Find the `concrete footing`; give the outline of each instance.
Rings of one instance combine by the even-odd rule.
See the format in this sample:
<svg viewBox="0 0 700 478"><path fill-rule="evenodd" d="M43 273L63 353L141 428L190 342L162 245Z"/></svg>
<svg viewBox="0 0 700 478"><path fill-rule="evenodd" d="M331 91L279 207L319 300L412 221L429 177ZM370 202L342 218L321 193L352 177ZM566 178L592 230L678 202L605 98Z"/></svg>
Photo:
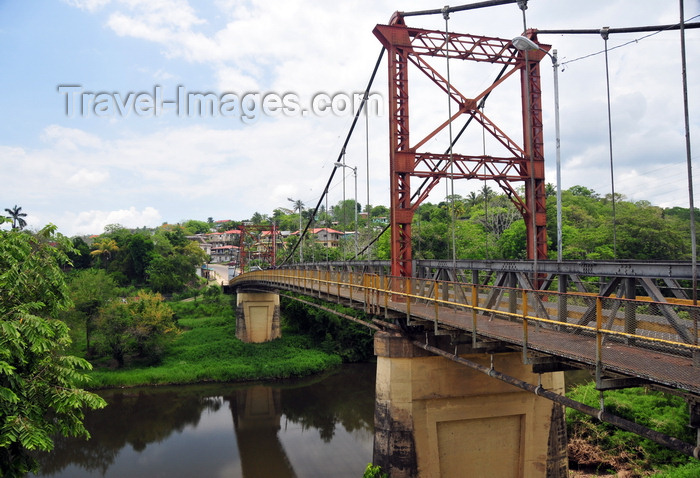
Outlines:
<svg viewBox="0 0 700 478"><path fill-rule="evenodd" d="M432 355L398 335L381 332L375 335L375 352L377 356L374 460L391 478L508 477L528 478L535 477L563 478L567 476L566 453L566 435L561 407L549 401L442 357ZM539 377L531 372L530 366L522 364L521 353L503 353L493 355L494 369L536 384ZM563 393L564 383L563 372L542 374L542 387ZM487 354L472 354L463 357L488 366L492 356Z"/></svg>
<svg viewBox="0 0 700 478"><path fill-rule="evenodd" d="M280 303L279 294L272 292L247 292L237 291L236 327L236 337L244 342L259 343L273 340L281 336L280 317Z"/></svg>

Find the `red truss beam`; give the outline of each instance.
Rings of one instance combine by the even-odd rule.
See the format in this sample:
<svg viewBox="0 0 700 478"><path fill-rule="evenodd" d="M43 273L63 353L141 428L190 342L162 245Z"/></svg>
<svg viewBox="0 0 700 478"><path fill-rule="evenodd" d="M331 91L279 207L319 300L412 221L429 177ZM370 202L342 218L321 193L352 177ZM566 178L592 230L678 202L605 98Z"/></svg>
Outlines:
<svg viewBox="0 0 700 478"><path fill-rule="evenodd" d="M264 225L246 225L244 224L238 227L241 232L239 239L239 266L242 273L251 259L259 259L268 263L271 268L276 265L277 240L279 232L274 224L272 226ZM269 232L269 240L263 238L263 232Z"/></svg>
<svg viewBox="0 0 700 478"><path fill-rule="evenodd" d="M377 25L373 32L388 52L388 76L390 139L391 239L392 275L410 277L412 272L411 224L415 211L442 178L495 180L524 217L527 226L528 258L546 259L547 252L543 140L539 62L546 53L539 51L528 52L528 66L522 52L513 47L512 40L407 27L400 16L394 15L391 25ZM456 114L420 138L411 138L409 131L409 90L408 71L409 63L420 71L457 104ZM481 124L486 132L498 141L505 151L505 157L481 155L449 154L420 151L431 139L462 115L468 115ZM478 102L516 72L520 72L523 120L523 143L519 143L508 136L478 108ZM472 98L467 97L454 84L450 84L429 62L431 57L502 64L508 67L498 80ZM410 177L424 178L428 180L411 203ZM525 197L520 197L514 183L525 183ZM536 43L536 32L531 30L525 34ZM549 50L549 45L539 45L545 50Z"/></svg>

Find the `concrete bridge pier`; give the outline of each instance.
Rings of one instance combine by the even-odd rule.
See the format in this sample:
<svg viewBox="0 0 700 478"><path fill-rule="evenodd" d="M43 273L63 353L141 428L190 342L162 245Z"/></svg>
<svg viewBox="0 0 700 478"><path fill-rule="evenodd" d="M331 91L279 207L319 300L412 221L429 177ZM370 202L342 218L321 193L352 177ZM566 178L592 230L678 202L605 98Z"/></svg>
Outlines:
<svg viewBox="0 0 700 478"><path fill-rule="evenodd" d="M243 290L237 290L236 329L236 337L244 342L257 343L271 341L281 336L280 315L280 299L277 292L247 292Z"/></svg>
<svg viewBox="0 0 700 478"><path fill-rule="evenodd" d="M566 436L561 406L443 357L432 355L396 333L378 332L375 336L375 352L377 356L374 462L393 478L451 478L533 477L563 478L567 477ZM522 353L493 354L495 370L536 384L538 378L527 365L522 365ZM542 374L542 387L563 393L564 379L562 372ZM461 356L487 366L491 363L491 355L482 353Z"/></svg>

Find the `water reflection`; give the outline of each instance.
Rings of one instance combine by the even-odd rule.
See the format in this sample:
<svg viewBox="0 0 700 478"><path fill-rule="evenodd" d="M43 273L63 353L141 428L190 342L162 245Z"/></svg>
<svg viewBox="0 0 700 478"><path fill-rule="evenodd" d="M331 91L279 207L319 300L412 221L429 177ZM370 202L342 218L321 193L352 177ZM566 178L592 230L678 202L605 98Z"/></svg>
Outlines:
<svg viewBox="0 0 700 478"><path fill-rule="evenodd" d="M120 390L100 392L110 405L106 409L86 414L86 426L93 436L92 440L58 439L54 453L40 455L42 471L39 476L74 477L189 477L193 476L222 477L270 477L361 476L365 465L372 460L374 397L374 366L365 364L344 367L333 373L300 381L247 385L233 384Z"/></svg>

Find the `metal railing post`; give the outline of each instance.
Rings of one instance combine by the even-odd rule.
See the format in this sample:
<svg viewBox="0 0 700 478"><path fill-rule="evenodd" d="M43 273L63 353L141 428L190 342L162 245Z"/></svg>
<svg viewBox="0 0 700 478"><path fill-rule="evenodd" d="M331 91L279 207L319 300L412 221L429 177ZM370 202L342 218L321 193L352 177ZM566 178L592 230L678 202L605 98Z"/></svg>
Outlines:
<svg viewBox="0 0 700 478"><path fill-rule="evenodd" d="M434 309L434 332L437 333L438 329L439 308L439 304L438 300L439 284L435 279L433 287Z"/></svg>
<svg viewBox="0 0 700 478"><path fill-rule="evenodd" d="M340 304L341 302L341 297L340 293L341 287L341 282L342 276L340 272L336 271L336 279L335 279L337 287L337 303Z"/></svg>
<svg viewBox="0 0 700 478"><path fill-rule="evenodd" d="M382 289L384 296L384 303L385 319L388 319L388 308L389 296L388 289L390 280L387 276L383 275L382 278Z"/></svg>
<svg viewBox="0 0 700 478"><path fill-rule="evenodd" d="M411 297L409 296L405 296L406 300L407 308L407 324L410 324L411 312ZM403 291L407 291L407 285L410 291L411 283L411 278L403 278Z"/></svg>
<svg viewBox="0 0 700 478"><path fill-rule="evenodd" d="M602 325L603 315L602 311L603 299L599 295L596 299L596 372L595 370L596 378L596 383L600 383L602 376L602 343L603 339L602 330Z"/></svg>
<svg viewBox="0 0 700 478"><path fill-rule="evenodd" d="M522 289L522 308L523 330L523 347L522 351L523 357L523 363L526 364L528 363L527 352L528 348L527 343L528 345L528 298L526 289Z"/></svg>
<svg viewBox="0 0 700 478"><path fill-rule="evenodd" d="M477 318L478 296L478 284L472 284L472 343L473 347L476 347L477 341Z"/></svg>
<svg viewBox="0 0 700 478"><path fill-rule="evenodd" d="M349 272L348 277L349 275L349 295L350 301L352 304L353 298L353 292L354 278L354 274L353 272Z"/></svg>

